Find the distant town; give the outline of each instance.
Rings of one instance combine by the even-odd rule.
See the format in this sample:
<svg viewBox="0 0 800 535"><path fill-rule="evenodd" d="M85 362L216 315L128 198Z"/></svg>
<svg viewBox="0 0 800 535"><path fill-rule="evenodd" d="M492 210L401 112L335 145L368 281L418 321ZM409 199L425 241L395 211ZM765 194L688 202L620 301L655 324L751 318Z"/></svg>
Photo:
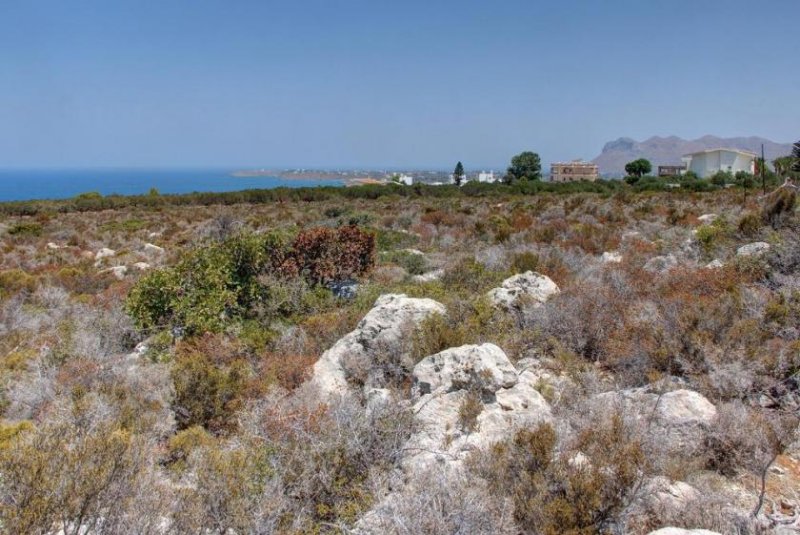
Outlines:
<svg viewBox="0 0 800 535"><path fill-rule="evenodd" d="M396 183L410 186L416 183L421 183L430 185L465 184L470 182L487 183L500 182L507 176L507 172L497 172L491 169L464 171L460 174L438 170L332 169L265 169L238 170L231 175L244 178L265 177L278 177L286 179L306 179L343 181L346 185L381 184ZM734 174L740 172L755 173L758 155L749 151L721 147L694 152L684 155L679 162L663 165L658 165L656 169L651 169L649 160L643 159L633 160L632 163L647 162L647 168L642 174L654 174L660 177L678 177L691 173L700 178L709 178L720 172ZM541 179L548 181L562 183L567 182L586 181L593 182L601 178L623 178L621 174L601 176L597 163L577 159L572 161L551 163L549 173L543 173Z"/></svg>

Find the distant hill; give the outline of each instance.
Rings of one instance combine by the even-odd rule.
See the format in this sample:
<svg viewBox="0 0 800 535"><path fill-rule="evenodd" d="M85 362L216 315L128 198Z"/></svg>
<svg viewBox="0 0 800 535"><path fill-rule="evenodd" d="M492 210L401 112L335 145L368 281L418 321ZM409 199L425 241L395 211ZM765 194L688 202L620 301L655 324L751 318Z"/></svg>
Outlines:
<svg viewBox="0 0 800 535"><path fill-rule="evenodd" d="M652 162L655 173L657 165L680 165L682 156L688 153L715 148L731 148L750 151L759 154L763 142L767 161L791 153L791 143L783 144L758 137L746 137L724 138L708 135L695 140L686 140L675 136L663 137L655 136L641 142L628 138L623 137L605 144L601 154L592 161L598 165L601 174L623 174L626 163L638 158L645 158Z"/></svg>

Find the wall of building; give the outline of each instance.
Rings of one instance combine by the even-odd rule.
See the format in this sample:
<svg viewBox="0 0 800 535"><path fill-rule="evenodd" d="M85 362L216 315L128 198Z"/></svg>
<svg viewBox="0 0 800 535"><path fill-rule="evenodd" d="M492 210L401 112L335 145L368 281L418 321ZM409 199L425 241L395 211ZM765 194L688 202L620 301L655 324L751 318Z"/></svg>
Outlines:
<svg viewBox="0 0 800 535"><path fill-rule="evenodd" d="M594 165L578 164L551 164L551 181L556 182L566 182L586 180L587 181L593 181L597 180L599 176L598 167Z"/></svg>
<svg viewBox="0 0 800 535"><path fill-rule="evenodd" d="M692 155L688 166L689 170L695 173L702 178L707 178L720 171L728 171L734 174L740 171L753 172L754 161L753 157L733 151L712 151L714 152L701 153Z"/></svg>

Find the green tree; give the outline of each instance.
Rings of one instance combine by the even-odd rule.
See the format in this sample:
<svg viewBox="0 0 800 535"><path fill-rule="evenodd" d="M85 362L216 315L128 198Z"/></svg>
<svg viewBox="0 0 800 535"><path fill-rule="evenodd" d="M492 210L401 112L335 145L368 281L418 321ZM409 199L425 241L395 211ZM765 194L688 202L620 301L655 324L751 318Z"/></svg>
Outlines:
<svg viewBox="0 0 800 535"><path fill-rule="evenodd" d="M787 175L792 172L793 168L797 161L792 155L788 155L777 158L773 160L773 164L775 171L777 175L783 177Z"/></svg>
<svg viewBox="0 0 800 535"><path fill-rule="evenodd" d="M800 141L798 141L793 144L792 156L794 159L794 163L791 169L795 172L800 172Z"/></svg>
<svg viewBox="0 0 800 535"><path fill-rule="evenodd" d="M710 182L716 186L721 187L732 181L732 177L733 178L729 172L722 171L718 171L710 178Z"/></svg>
<svg viewBox="0 0 800 535"><path fill-rule="evenodd" d="M642 158L635 160L630 162L625 165L625 170L628 176L640 178L645 175L651 172L652 166L649 160Z"/></svg>
<svg viewBox="0 0 800 535"><path fill-rule="evenodd" d="M750 173L743 171L738 171L735 175L734 179L736 184L740 186L743 190L743 207L746 203L747 199L747 191L755 187L756 183L754 175Z"/></svg>
<svg viewBox="0 0 800 535"><path fill-rule="evenodd" d="M506 183L510 183L521 180L533 181L541 179L541 162L538 154L530 151L526 151L514 156L511 160L511 164L508 168L505 178Z"/></svg>
<svg viewBox="0 0 800 535"><path fill-rule="evenodd" d="M464 168L462 162L458 161L456 165L453 173L455 184L458 186L460 186L464 177Z"/></svg>

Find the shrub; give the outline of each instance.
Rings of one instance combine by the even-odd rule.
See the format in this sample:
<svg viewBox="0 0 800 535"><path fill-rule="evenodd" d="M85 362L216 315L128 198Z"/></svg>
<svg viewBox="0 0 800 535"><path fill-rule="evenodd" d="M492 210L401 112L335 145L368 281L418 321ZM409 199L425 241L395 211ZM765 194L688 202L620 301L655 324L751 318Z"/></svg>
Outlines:
<svg viewBox="0 0 800 535"><path fill-rule="evenodd" d="M241 405L247 382L253 373L252 367L245 359L218 342L219 340L208 336L196 342L183 344L178 347L171 372L175 390L175 412L180 427L184 429L194 426L200 426L213 431L229 430L233 425L229 416Z"/></svg>
<svg viewBox="0 0 800 535"><path fill-rule="evenodd" d="M739 219L737 226L739 233L747 237L753 237L758 233L762 226L762 221L756 213L748 212Z"/></svg>
<svg viewBox="0 0 800 535"><path fill-rule="evenodd" d="M723 186L728 183L732 183L734 179L733 175L730 172L718 171L709 179L712 184L716 186Z"/></svg>
<svg viewBox="0 0 800 535"><path fill-rule="evenodd" d="M31 292L36 289L37 282L36 278L30 275L24 271L19 269L10 269L12 270L0 271L0 297L4 297L22 290Z"/></svg>
<svg viewBox="0 0 800 535"><path fill-rule="evenodd" d="M483 409L483 405L480 392L476 389L471 389L466 392L458 410L458 424L461 431L467 433L471 433L478 430L479 425L477 419Z"/></svg>
<svg viewBox="0 0 800 535"><path fill-rule="evenodd" d="M764 207L762 211L762 218L765 223L770 225L774 228L777 229L787 217L793 213L796 203L797 194L791 189L782 187L774 191L767 199Z"/></svg>
<svg viewBox="0 0 800 535"><path fill-rule="evenodd" d="M557 434L549 424L541 424L533 430L523 429L517 432L510 441L496 445L485 459L472 462L473 470L488 478L495 491L508 493L514 504L514 515L522 531L550 535L564 534L587 535L604 532L629 502L642 477L646 464L641 442L619 415L615 414L598 422L579 433L568 449L556 456ZM585 461L578 460L577 453L585 456Z"/></svg>
<svg viewBox="0 0 800 535"><path fill-rule="evenodd" d="M346 226L338 229L322 228L311 229L300 233L292 244L291 258L301 274L315 284L352 279L365 273L375 265L375 235L353 226Z"/></svg>
<svg viewBox="0 0 800 535"><path fill-rule="evenodd" d="M88 415L77 409L76 421L48 422L35 429L28 429L17 434L0 449L0 469L3 474L0 487L4 499L0 504L0 522L5 533L16 533L89 532L94 531L121 532L125 519L143 492L142 486L147 479L145 444L141 438L111 422L95 422L85 427L79 424L82 418L85 426ZM145 533L152 529L147 520L137 516L137 528ZM154 495L158 488L148 488L147 492Z"/></svg>
<svg viewBox="0 0 800 535"><path fill-rule="evenodd" d="M21 237L38 237L42 235L43 231L43 227L40 223L32 222L21 222L10 227L7 232L9 235Z"/></svg>
<svg viewBox="0 0 800 535"><path fill-rule="evenodd" d="M374 236L355 227L344 227L339 229L313 229L299 234L290 247L281 234L241 234L220 243L190 251L173 267L154 271L143 276L131 290L125 305L139 328L148 329L170 326L178 328L187 334L222 331L231 320L258 313L269 316L275 314L285 316L304 309L322 306L329 293L309 288L296 276L301 275L313 285L362 275L373 266L375 257Z"/></svg>
<svg viewBox="0 0 800 535"><path fill-rule="evenodd" d="M529 271L537 271L539 267L540 261L539 256L532 252L522 252L514 255L511 266L511 270L516 273L523 273Z"/></svg>
<svg viewBox="0 0 800 535"><path fill-rule="evenodd" d="M427 262L424 255L400 250L402 251L394 251L385 255L386 260L390 262L398 265L406 270L406 272L412 275L420 275L426 272L428 267Z"/></svg>

